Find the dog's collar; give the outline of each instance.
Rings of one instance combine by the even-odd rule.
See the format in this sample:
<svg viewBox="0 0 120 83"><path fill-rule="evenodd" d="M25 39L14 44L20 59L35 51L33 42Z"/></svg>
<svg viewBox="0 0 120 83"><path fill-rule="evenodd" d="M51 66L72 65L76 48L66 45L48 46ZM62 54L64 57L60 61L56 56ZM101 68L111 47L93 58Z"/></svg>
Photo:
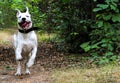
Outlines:
<svg viewBox="0 0 120 83"><path fill-rule="evenodd" d="M26 34L34 30L38 30L38 27L32 27L32 28L25 30L18 29L19 32Z"/></svg>

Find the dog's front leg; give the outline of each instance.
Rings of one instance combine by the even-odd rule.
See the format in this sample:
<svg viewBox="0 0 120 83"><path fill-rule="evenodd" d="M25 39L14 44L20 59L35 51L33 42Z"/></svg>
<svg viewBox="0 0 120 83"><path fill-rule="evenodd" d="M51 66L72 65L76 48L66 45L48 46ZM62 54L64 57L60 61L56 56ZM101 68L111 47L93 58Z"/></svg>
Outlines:
<svg viewBox="0 0 120 83"><path fill-rule="evenodd" d="M28 61L26 61L25 66L25 74L28 75L30 74L29 67L28 69L27 63ZM30 51L29 56L30 58L32 53ZM29 60L29 58L27 59Z"/></svg>
<svg viewBox="0 0 120 83"><path fill-rule="evenodd" d="M16 59L18 61L22 60L21 51L22 53L22 45L20 45L18 46L17 47L15 51Z"/></svg>
<svg viewBox="0 0 120 83"><path fill-rule="evenodd" d="M22 50L22 46L18 46L15 51L16 60L17 64L17 72L14 74L19 76L20 74L21 76L21 67L20 60L22 60L21 52Z"/></svg>
<svg viewBox="0 0 120 83"><path fill-rule="evenodd" d="M16 71L15 75L19 75L17 76L21 75L21 66L20 61L17 61L18 66L17 67L17 73Z"/></svg>

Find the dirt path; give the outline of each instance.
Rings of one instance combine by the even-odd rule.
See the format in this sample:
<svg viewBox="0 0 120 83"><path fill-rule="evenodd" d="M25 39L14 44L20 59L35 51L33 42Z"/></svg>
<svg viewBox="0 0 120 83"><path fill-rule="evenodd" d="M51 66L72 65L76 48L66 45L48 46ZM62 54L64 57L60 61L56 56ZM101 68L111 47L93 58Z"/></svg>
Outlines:
<svg viewBox="0 0 120 83"><path fill-rule="evenodd" d="M53 83L51 79L49 77L49 71L44 71L44 69L39 65L35 65L30 69L32 74L30 75L15 76L14 73L15 73L15 69L13 69L9 70L4 67L6 66L1 66L0 71L0 83Z"/></svg>

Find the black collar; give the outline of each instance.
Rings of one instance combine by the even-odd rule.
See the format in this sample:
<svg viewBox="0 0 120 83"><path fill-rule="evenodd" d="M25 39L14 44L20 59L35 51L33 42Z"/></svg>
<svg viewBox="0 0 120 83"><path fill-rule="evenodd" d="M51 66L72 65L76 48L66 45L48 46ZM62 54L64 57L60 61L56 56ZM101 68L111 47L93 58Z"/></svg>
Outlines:
<svg viewBox="0 0 120 83"><path fill-rule="evenodd" d="M38 27L32 27L32 28L25 30L18 29L19 32L26 34L34 30L38 30Z"/></svg>

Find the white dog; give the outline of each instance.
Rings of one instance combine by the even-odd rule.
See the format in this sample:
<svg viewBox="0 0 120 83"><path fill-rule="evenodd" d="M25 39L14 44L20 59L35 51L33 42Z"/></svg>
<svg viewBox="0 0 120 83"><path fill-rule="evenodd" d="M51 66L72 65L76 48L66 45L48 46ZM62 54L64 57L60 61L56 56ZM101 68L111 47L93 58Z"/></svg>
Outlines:
<svg viewBox="0 0 120 83"><path fill-rule="evenodd" d="M35 56L36 58L37 46L37 37L34 31L33 31L34 29L32 27L31 14L30 16L29 10L26 6L26 12L23 12L23 14L20 10L16 9L17 11L17 15L16 15L18 23L18 32L16 35L15 33L13 37L14 43L13 42L15 50L15 55L18 66L17 69L17 73L16 71L15 75L21 75L21 63L20 65L22 58L22 54L21 56L22 51L27 51L29 54L28 53L29 57L28 62L24 65L26 65L25 70L25 74L30 74L29 67L30 67L34 64Z"/></svg>

